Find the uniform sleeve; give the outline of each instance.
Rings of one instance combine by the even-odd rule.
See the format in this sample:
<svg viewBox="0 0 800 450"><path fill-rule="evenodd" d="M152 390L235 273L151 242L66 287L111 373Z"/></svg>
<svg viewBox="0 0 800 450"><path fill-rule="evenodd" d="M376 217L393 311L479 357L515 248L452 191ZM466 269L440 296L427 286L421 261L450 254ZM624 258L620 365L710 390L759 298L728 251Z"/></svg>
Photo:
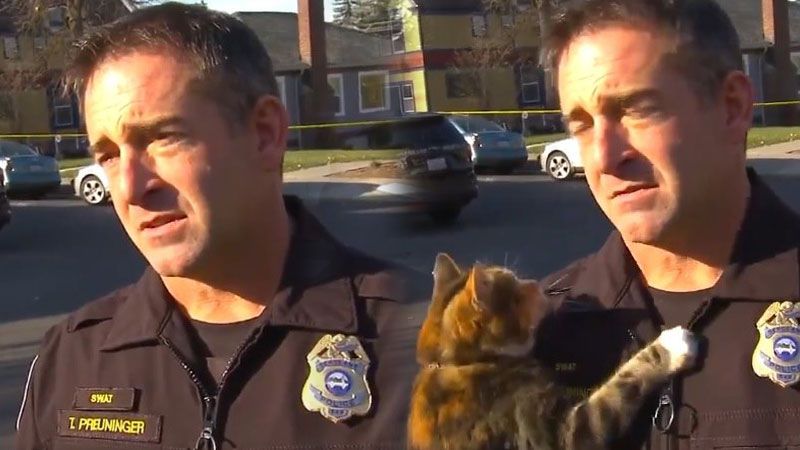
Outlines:
<svg viewBox="0 0 800 450"><path fill-rule="evenodd" d="M37 364L39 360L38 354L33 360L30 366L24 390L22 401L16 423L16 441L15 448L18 450L35 450L44 449L37 428L36 413L34 409L34 401L36 381L40 368Z"/></svg>

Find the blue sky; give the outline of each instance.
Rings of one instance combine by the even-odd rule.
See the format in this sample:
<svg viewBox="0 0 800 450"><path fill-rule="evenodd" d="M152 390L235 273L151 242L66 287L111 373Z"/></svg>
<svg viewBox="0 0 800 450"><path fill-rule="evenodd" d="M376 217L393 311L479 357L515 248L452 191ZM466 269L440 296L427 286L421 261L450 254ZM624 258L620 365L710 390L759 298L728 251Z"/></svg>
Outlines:
<svg viewBox="0 0 800 450"><path fill-rule="evenodd" d="M248 11L272 11L297 12L297 0L206 0L208 7L214 9L227 12ZM326 21L332 21L332 0L324 0L325 6L325 15ZM187 3L199 3L199 0L178 0Z"/></svg>

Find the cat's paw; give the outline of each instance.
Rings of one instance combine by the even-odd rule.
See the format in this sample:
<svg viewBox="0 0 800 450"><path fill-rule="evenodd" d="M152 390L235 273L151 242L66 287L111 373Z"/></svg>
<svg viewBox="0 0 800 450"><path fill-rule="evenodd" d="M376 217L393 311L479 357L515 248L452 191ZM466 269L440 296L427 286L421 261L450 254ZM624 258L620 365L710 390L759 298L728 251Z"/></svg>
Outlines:
<svg viewBox="0 0 800 450"><path fill-rule="evenodd" d="M698 345L697 338L689 331L682 327L676 327L663 331L658 338L658 343L667 350L669 357L669 371L676 372L692 367L696 361L698 350Z"/></svg>

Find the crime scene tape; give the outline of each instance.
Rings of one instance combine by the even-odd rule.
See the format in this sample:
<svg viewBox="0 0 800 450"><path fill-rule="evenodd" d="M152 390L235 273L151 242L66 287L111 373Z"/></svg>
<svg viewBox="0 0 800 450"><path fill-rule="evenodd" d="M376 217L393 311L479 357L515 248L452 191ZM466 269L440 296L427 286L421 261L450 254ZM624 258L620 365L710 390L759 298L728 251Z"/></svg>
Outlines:
<svg viewBox="0 0 800 450"><path fill-rule="evenodd" d="M337 122L317 124L299 125L290 125L288 130L302 130L332 128L366 126L399 122L402 119L384 119L382 120L377 120L346 122ZM459 115L495 115L526 114L556 114L561 113L561 110L549 109L551 110L533 109L525 110L496 110L474 111L438 111L428 112L432 114ZM78 137L85 137L86 133L36 133L34 134L0 134L0 138L15 139L38 138L51 138L59 136L63 138ZM774 106L800 105L800 100L794 100L792 101L768 102L753 103L753 107Z"/></svg>

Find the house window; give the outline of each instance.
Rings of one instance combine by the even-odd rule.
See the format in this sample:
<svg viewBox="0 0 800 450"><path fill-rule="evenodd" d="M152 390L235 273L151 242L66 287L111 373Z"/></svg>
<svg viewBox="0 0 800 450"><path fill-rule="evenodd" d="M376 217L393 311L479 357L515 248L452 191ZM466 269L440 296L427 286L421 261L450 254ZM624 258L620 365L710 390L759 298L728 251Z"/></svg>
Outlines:
<svg viewBox="0 0 800 450"><path fill-rule="evenodd" d="M448 72L445 76L445 80L447 96L449 98L459 98L472 97L477 94L478 86L478 81L476 75L472 73L462 72Z"/></svg>
<svg viewBox="0 0 800 450"><path fill-rule="evenodd" d="M406 48L405 43L404 27L402 17L402 12L398 9L393 9L391 12L391 38L392 52L395 54L400 53L404 53Z"/></svg>
<svg viewBox="0 0 800 450"><path fill-rule="evenodd" d="M332 101L331 110L335 112L335 116L342 116L345 112L345 108L343 92L343 78L342 74L328 74L327 81L332 93Z"/></svg>
<svg viewBox="0 0 800 450"><path fill-rule="evenodd" d="M285 108L287 102L285 82L285 76L277 76L276 79L279 97Z"/></svg>
<svg viewBox="0 0 800 450"><path fill-rule="evenodd" d="M48 9L46 13L47 23L48 27L53 31L58 31L62 29L66 26L65 17L65 7L58 6L60 7L52 7Z"/></svg>
<svg viewBox="0 0 800 450"><path fill-rule="evenodd" d="M388 86L388 71L372 71L370 72L359 72L359 94L360 112L365 113L386 110L389 108L388 99L389 97L387 92Z"/></svg>
<svg viewBox="0 0 800 450"><path fill-rule="evenodd" d="M538 69L532 65L524 65L520 67L520 89L522 93L522 101L525 103L537 103L541 102L541 96Z"/></svg>
<svg viewBox="0 0 800 450"><path fill-rule="evenodd" d="M14 59L18 58L19 54L18 41L16 36L4 36L3 39L4 55L6 59Z"/></svg>
<svg viewBox="0 0 800 450"><path fill-rule="evenodd" d="M52 107L54 116L54 125L57 127L67 127L74 126L74 115L72 98L55 95L53 97Z"/></svg>
<svg viewBox="0 0 800 450"><path fill-rule="evenodd" d="M46 47L47 42L46 37L45 35L36 35L38 36L34 36L33 41L34 49L37 50L44 50Z"/></svg>
<svg viewBox="0 0 800 450"><path fill-rule="evenodd" d="M408 113L415 112L415 100L414 96L413 83L407 82L401 85L402 111L404 113Z"/></svg>
<svg viewBox="0 0 800 450"><path fill-rule="evenodd" d="M484 37L487 33L486 17L483 15L472 15L472 33L474 37Z"/></svg>
<svg viewBox="0 0 800 450"><path fill-rule="evenodd" d="M13 120L15 116L14 103L12 97L9 93L0 93L0 120Z"/></svg>
<svg viewBox="0 0 800 450"><path fill-rule="evenodd" d="M527 10L533 7L533 0L516 0L516 4L518 9L521 10Z"/></svg>

